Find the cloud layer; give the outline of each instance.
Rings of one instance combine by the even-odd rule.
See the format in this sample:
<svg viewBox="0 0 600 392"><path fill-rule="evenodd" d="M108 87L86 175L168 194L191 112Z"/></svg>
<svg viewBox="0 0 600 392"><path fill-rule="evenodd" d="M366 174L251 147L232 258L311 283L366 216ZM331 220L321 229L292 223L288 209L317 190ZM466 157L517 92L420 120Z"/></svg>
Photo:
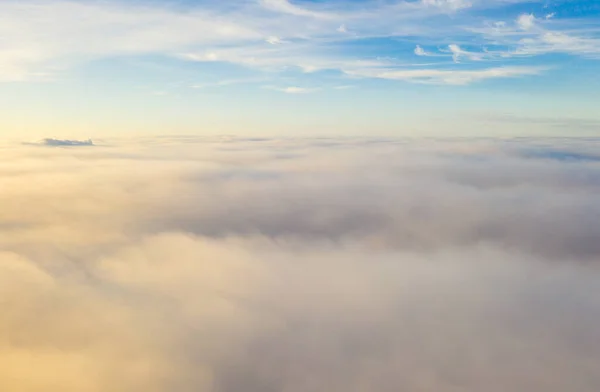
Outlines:
<svg viewBox="0 0 600 392"><path fill-rule="evenodd" d="M596 391L600 386L600 293L596 286L600 273L600 202L600 166L596 139L433 140L333 139L267 139L168 137L103 141L91 149L60 149L10 144L0 145L4 159L0 166L0 299L0 390L11 392L48 390L49 386L62 391L366 391Z"/></svg>

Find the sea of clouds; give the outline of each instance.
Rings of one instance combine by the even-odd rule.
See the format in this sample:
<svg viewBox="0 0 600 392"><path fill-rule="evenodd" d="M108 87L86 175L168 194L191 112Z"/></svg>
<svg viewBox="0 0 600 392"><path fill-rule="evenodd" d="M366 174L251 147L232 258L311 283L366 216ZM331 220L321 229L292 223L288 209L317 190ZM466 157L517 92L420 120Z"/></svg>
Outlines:
<svg viewBox="0 0 600 392"><path fill-rule="evenodd" d="M0 391L7 392L353 392L365 391L466 392L598 392L600 386L600 139L267 139L176 137L83 141L48 139L38 144L0 143L0 316Z"/></svg>

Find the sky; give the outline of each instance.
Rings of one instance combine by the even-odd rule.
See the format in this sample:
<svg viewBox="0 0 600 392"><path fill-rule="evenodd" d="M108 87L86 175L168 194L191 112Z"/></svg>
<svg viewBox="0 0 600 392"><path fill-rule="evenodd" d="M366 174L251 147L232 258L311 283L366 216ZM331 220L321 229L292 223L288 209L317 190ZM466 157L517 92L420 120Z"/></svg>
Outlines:
<svg viewBox="0 0 600 392"><path fill-rule="evenodd" d="M595 136L600 129L597 103L600 99L600 2L593 0L257 0L208 1L204 0L38 0L5 0L0 3L0 137L5 139L76 138L154 134L176 135L361 136Z"/></svg>
<svg viewBox="0 0 600 392"><path fill-rule="evenodd" d="M443 0L0 0L0 392L600 392L600 81L600 0Z"/></svg>

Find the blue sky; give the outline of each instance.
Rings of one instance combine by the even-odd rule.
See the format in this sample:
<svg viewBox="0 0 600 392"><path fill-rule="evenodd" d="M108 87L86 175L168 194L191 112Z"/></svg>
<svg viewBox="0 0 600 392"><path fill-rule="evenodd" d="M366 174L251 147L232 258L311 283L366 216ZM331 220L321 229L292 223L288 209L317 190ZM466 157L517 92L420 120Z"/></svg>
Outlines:
<svg viewBox="0 0 600 392"><path fill-rule="evenodd" d="M105 135L161 134L320 135L476 136L598 135L600 130L600 117L596 107L600 99L600 1L448 0L349 0L291 1L286 0L176 1L170 0L122 1L4 0L0 5L0 99L4 111L0 121L0 136L12 138L42 136L101 137Z"/></svg>

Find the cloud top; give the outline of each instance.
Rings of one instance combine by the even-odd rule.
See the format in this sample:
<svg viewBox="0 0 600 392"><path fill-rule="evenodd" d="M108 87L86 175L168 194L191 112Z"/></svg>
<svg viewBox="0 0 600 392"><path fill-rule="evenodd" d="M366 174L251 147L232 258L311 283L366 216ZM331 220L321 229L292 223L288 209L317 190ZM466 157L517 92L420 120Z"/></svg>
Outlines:
<svg viewBox="0 0 600 392"><path fill-rule="evenodd" d="M62 391L123 392L210 391L215 392L413 390L498 392L526 390L596 392L600 386L599 314L600 238L600 167L596 158L598 139L442 139L416 140L363 138L304 139L168 137L105 141L95 148L34 149L21 145L0 145L4 159L0 167L0 296L4 307L0 315L0 389L8 391L46 390L49 385Z"/></svg>

